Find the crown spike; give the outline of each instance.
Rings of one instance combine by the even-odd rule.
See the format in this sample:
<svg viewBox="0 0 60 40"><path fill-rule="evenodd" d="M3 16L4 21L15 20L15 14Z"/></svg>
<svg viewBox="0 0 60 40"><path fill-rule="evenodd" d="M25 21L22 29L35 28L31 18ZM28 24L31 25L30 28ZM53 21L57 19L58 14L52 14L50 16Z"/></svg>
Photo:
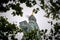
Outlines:
<svg viewBox="0 0 60 40"><path fill-rule="evenodd" d="M33 10L31 15L35 15L34 14Z"/></svg>

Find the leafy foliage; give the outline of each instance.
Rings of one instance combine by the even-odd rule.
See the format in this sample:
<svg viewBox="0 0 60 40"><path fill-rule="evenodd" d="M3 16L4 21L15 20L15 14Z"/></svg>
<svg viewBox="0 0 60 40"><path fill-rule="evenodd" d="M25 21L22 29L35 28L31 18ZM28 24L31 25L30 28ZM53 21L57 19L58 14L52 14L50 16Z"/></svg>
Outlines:
<svg viewBox="0 0 60 40"><path fill-rule="evenodd" d="M37 8L32 10L34 11L32 12L37 13L39 10L39 8Z"/></svg>
<svg viewBox="0 0 60 40"><path fill-rule="evenodd" d="M2 39L2 40L8 40L9 34L12 34L11 38L15 40L15 38L14 37L12 38L12 36L14 36L14 34L16 34L19 31L20 31L20 29L16 27L16 25L15 24L12 24L8 22L7 19L3 17L0 17L0 40ZM16 32L14 33L14 32Z"/></svg>
<svg viewBox="0 0 60 40"><path fill-rule="evenodd" d="M31 1L31 0L18 0L16 1L16 0L0 0L0 12L7 12L8 10L10 10L11 7L15 11L12 13L14 17L15 15L19 15L22 16L23 14L22 10L24 8L20 7L20 4L22 4L25 3L27 7L32 7L37 4L35 0ZM59 16L60 16L60 13L59 10L60 10L60 1L59 0L55 2L53 2L53 0L49 0L49 2L47 2L47 4L45 4L45 0L40 0L41 3L40 4L42 4L42 5L39 5L42 9L45 10L45 12L48 14L45 17L50 18L50 15L52 15L52 17L51 17L52 19L58 19L59 21L60 17ZM16 34L13 32L16 31L17 34L17 30L18 30L18 28L17 29L15 24L12 24L7 21L8 20L2 17L0 17L0 39L2 39L2 40L8 40L8 36L9 34ZM48 35L48 38L46 39L47 36L46 35L47 30L44 31L44 30L42 30L40 31L40 36L43 36L43 39L40 39L42 40L45 39L48 40L49 38L51 40L55 39L55 40L60 40L59 36L60 37L60 25L58 25L58 23L55 24L54 25L52 21L48 23L51 23L51 25L53 25L54 26L53 29L50 30L50 32L51 33L50 36ZM23 37L22 40L33 40L33 37L35 40L39 40L39 38L36 36L37 35L37 31L36 30L32 31L30 33L24 33L24 36ZM34 9L33 12L37 13L39 11L39 8ZM11 36L12 40L18 40L14 38L14 35ZM9 3L9 1L11 2L11 1L13 1L13 3ZM6 6L2 5L5 4ZM19 2L17 3L17 1ZM47 5L48 3L49 5ZM53 29L55 30L53 31ZM20 32L21 30L19 30ZM53 38L54 35L54 38ZM5 34L7 34L5 35ZM8 3L9 3L9 4ZM49 4L50 3L50 4ZM4 34L5 33L5 34Z"/></svg>
<svg viewBox="0 0 60 40"><path fill-rule="evenodd" d="M41 40L40 34L39 34L40 32L38 30L32 30L31 32L28 33L24 33L24 35L23 37L22 40ZM38 33L38 34L37 34Z"/></svg>
<svg viewBox="0 0 60 40"><path fill-rule="evenodd" d="M15 1L17 0L1 0L0 3L0 12L5 12L11 9L10 8L10 7L14 10L17 11L12 13L15 17L15 15L19 15L22 16L23 12L22 11L22 7L20 7L20 3L23 4L21 3L25 3L27 7L32 7L37 4L35 0L31 1L33 0L19 0ZM53 19L58 18L59 20L59 16L57 14L60 9L60 2L59 1L53 2L53 0L49 0L49 4L50 2L49 7L46 3L45 5L45 0L38 0L42 3L39 4L43 4L39 6L47 12L47 16L45 16L49 18L49 15L52 14L53 15ZM11 5L9 2L10 1L11 2L12 1L16 3L14 4L12 3ZM4 7L3 4L7 4L8 2L9 4ZM17 1L19 2L17 4ZM50 12L47 11L50 10ZM38 11L34 12L37 13L37 12ZM10 4L10 6L8 5ZM51 4L51 5L50 6L50 4Z"/></svg>
<svg viewBox="0 0 60 40"><path fill-rule="evenodd" d="M11 7L13 10L16 10L12 13L14 17L15 15L19 15L22 16L23 14L22 10L24 8L20 7L20 2L22 4L25 3L27 7L31 7L34 6L36 4L36 1L34 0L32 2L31 0L17 0L17 1L16 0L2 0L0 1L0 12L7 12L8 10L10 10ZM13 1L13 3L9 3L10 2ZM3 4L5 4L5 6ZM18 3L17 2L18 1ZM9 3L9 4L8 3ZM7 4L7 5L6 4Z"/></svg>
<svg viewBox="0 0 60 40"><path fill-rule="evenodd" d="M60 40L59 36L60 38L60 26L57 22L56 25L55 23L53 28L55 29L51 29L50 34L50 36L48 36L50 40L54 40L52 39L56 40Z"/></svg>
<svg viewBox="0 0 60 40"><path fill-rule="evenodd" d="M53 2L53 0L49 0L49 2L48 3L49 5L46 4L44 4L45 2L44 0L40 0L41 1L42 6L39 6L48 13L47 14L46 17L48 17L49 18L51 13L53 17L51 18L55 19L58 18L59 19L59 16L57 15L60 9L60 5L58 4L59 2L57 1L56 2ZM49 4L49 3L51 3ZM51 5L50 4L51 4ZM49 12L50 11L50 12Z"/></svg>
<svg viewBox="0 0 60 40"><path fill-rule="evenodd" d="M16 11L16 12L11 13L15 16L16 15L20 15L21 17L23 12L22 11L23 8L19 6L21 5L18 3L16 5L14 4L9 4L9 5L12 9Z"/></svg>

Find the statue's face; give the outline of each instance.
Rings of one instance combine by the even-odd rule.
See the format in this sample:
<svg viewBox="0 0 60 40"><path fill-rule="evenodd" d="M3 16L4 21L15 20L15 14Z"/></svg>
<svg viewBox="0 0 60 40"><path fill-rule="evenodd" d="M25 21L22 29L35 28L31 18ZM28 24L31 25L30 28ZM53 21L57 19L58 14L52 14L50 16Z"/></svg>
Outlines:
<svg viewBox="0 0 60 40"><path fill-rule="evenodd" d="M36 21L36 18L34 16L30 16L29 18L29 22L31 20Z"/></svg>

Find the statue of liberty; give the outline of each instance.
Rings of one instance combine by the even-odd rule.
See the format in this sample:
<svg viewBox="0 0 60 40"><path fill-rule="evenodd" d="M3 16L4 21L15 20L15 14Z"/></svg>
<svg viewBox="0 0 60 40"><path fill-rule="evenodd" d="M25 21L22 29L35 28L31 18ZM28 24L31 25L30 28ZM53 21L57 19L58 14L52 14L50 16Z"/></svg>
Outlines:
<svg viewBox="0 0 60 40"><path fill-rule="evenodd" d="M29 18L29 23L28 23L25 21L20 22L20 27L22 30L24 34L23 38L21 39L24 40L41 40L40 35L40 33L39 30L40 32L39 28L38 23L37 25L36 19L33 14L35 13L33 11L32 14Z"/></svg>

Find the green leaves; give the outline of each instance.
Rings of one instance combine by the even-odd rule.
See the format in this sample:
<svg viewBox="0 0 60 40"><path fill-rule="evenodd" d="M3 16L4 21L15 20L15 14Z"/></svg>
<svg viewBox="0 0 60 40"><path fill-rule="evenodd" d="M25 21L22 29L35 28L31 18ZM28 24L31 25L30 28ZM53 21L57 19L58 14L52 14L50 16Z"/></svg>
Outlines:
<svg viewBox="0 0 60 40"><path fill-rule="evenodd" d="M38 30L32 30L31 32L28 33L24 33L24 36L23 37L22 40L39 40L40 37L39 36L41 36L37 34L38 33ZM38 36L37 36L38 35ZM39 37L39 38L38 38Z"/></svg>
<svg viewBox="0 0 60 40"><path fill-rule="evenodd" d="M37 1L33 0L32 3L34 5L37 3L35 2Z"/></svg>
<svg viewBox="0 0 60 40"><path fill-rule="evenodd" d="M37 4L35 0L18 0L18 4L16 0L5 0L5 1L3 0L0 1L0 12L5 12L11 9L10 8L12 8L13 10L16 10L12 13L14 17L15 15L20 15L21 16L23 15L23 12L22 12L22 7L20 7L20 4L22 4L25 3L27 7L32 7ZM57 1L56 2L53 2L53 0L50 0L50 2L49 3L47 2L49 4L50 3L51 5L48 6L47 4L46 5L44 0L40 0L41 3L40 3L41 4L40 7L46 11L46 13L50 13L50 14L53 14L53 16L54 18L53 19L55 19L56 18L56 16L54 16L54 14L56 14L60 10L60 7L57 4L59 4L59 2ZM9 1L13 1L15 4L12 3L12 4L10 3L7 5L5 7L3 6L4 3L7 4ZM45 10L46 9L50 10L51 12L49 12ZM36 14L38 11L35 11ZM49 14L48 15L50 17ZM53 13L55 13L53 14ZM10 4L10 5L9 5ZM58 17L57 18L58 18Z"/></svg>
<svg viewBox="0 0 60 40"><path fill-rule="evenodd" d="M42 3L44 7L44 0L40 0L41 1L41 5Z"/></svg>
<svg viewBox="0 0 60 40"><path fill-rule="evenodd" d="M24 3L28 0L19 0L21 4L22 3Z"/></svg>
<svg viewBox="0 0 60 40"><path fill-rule="evenodd" d="M15 10L12 14L14 15L12 16L18 15L22 16L23 12L22 11L23 8L19 6L21 5L18 3L16 5L14 4L9 4L10 7L14 10Z"/></svg>
<svg viewBox="0 0 60 40"><path fill-rule="evenodd" d="M57 22L55 25L54 23L54 28L56 32L59 32L60 28L60 24L59 26Z"/></svg>
<svg viewBox="0 0 60 40"><path fill-rule="evenodd" d="M29 0L28 2L27 0L26 5L28 7L32 7L32 5Z"/></svg>
<svg viewBox="0 0 60 40"><path fill-rule="evenodd" d="M32 10L34 11L32 12L37 13L39 10L39 8L37 8Z"/></svg>
<svg viewBox="0 0 60 40"><path fill-rule="evenodd" d="M3 0L0 1L0 12L7 12L8 10L10 10L11 7L15 11L12 13L14 17L15 15L18 15L19 16L20 15L20 16L23 16L23 13L22 10L24 8L20 7L20 4L22 4L25 3L27 7L31 7L34 6L36 4L36 1L34 0L32 1L31 0L17 0L17 1L16 0L5 0L5 1ZM11 1L13 1L13 3L9 3L9 4L7 4L9 1L11 2ZM4 5L3 5L5 3L6 6L4 7ZM17 2L18 2L18 3ZM7 5L6 4L7 4Z"/></svg>
<svg viewBox="0 0 60 40"><path fill-rule="evenodd" d="M0 18L0 39L4 40L8 40L8 35L11 34L12 34L12 38L11 36L11 38L15 40L18 40L14 38L16 36L13 36L14 35L18 33L19 32L20 32L22 31L18 28L17 28L15 24L12 24L7 21L7 18L1 17Z"/></svg>
<svg viewBox="0 0 60 40"><path fill-rule="evenodd" d="M5 12L9 10L9 6L8 8L7 4L5 8L3 5L0 5L0 12Z"/></svg>
<svg viewBox="0 0 60 40"><path fill-rule="evenodd" d="M41 4L40 2L41 5L40 6L44 11L45 9L45 12L47 13L47 16L45 17L50 18L50 13L53 17L52 16L53 21L55 19L59 19L59 16L57 16L58 12L60 9L60 4L59 6L58 1L54 2L52 1L54 0L49 0L51 1L47 2L47 4L43 4L46 2L44 0L40 0ZM46 11L46 10L50 10L48 11ZM47 5L48 3L49 5ZM57 3L56 4L56 2L57 2ZM51 4L49 4L49 3L50 3Z"/></svg>
<svg viewBox="0 0 60 40"><path fill-rule="evenodd" d="M40 6L43 10L44 8L44 0L39 0L42 2L40 4L42 5Z"/></svg>
<svg viewBox="0 0 60 40"><path fill-rule="evenodd" d="M29 0L27 2L26 0L26 5L27 7L31 7L35 5L36 3L36 1L34 0L33 1Z"/></svg>
<svg viewBox="0 0 60 40"><path fill-rule="evenodd" d="M1 2L0 2L0 12L7 12L8 10L10 10L11 7L14 10L14 12L12 12L12 15L15 16L15 15L18 15L19 16L20 15L20 16L23 16L23 12L22 11L23 8L22 7L20 7L20 2L22 4L22 3L25 3L27 7L33 7L36 4L36 1L35 0L32 1L32 0L18 0L18 4L16 0L5 0L5 1L4 0L1 0ZM7 4L9 1L11 2L11 1L13 1L14 3L9 3L9 4ZM4 7L4 5L3 5L5 2L7 5ZM37 11L34 12L37 13ZM14 3L16 3L14 4Z"/></svg>
<svg viewBox="0 0 60 40"><path fill-rule="evenodd" d="M7 20L2 17L0 17L0 31L6 32L16 30L16 28L15 24L12 24L7 21Z"/></svg>

